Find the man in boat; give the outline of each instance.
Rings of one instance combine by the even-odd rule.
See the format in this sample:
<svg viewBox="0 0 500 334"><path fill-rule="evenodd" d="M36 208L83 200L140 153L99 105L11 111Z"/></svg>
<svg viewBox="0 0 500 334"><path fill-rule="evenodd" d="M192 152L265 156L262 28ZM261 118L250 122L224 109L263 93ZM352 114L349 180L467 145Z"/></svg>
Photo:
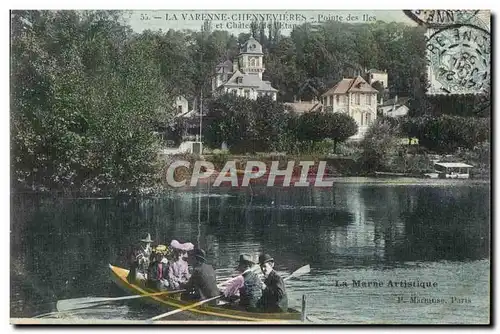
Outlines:
<svg viewBox="0 0 500 334"><path fill-rule="evenodd" d="M247 311L254 312L258 312L258 302L262 295L262 282L258 276L253 270L255 263L249 254L241 254L240 256L237 270L242 274L235 278L227 287L224 292L225 297L231 300L239 293L239 306L243 308Z"/></svg>
<svg viewBox="0 0 500 334"><path fill-rule="evenodd" d="M202 249L196 248L188 259L193 263L193 272L185 287L187 293L183 296L187 299L195 299L202 300L218 296L220 292L217 286L215 271L212 266L206 263L206 252ZM211 304L215 306L216 302L215 300Z"/></svg>
<svg viewBox="0 0 500 334"><path fill-rule="evenodd" d="M259 309L264 312L276 313L283 312L287 312L288 308L288 300L284 280L278 275L274 269L274 259L268 254L261 254L259 257L259 265L265 277L264 283L265 287L262 293L262 297L259 301Z"/></svg>
<svg viewBox="0 0 500 334"><path fill-rule="evenodd" d="M145 274L147 274L150 264L152 261L151 257L152 253L152 245L153 241L151 238L150 234L148 233L146 238L140 240L141 242L141 252L139 258L139 271Z"/></svg>

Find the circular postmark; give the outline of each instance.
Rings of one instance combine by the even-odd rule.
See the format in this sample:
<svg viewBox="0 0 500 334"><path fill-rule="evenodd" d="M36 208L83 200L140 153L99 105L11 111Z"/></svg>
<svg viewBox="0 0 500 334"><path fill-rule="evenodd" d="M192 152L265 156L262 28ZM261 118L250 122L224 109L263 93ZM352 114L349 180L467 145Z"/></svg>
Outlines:
<svg viewBox="0 0 500 334"><path fill-rule="evenodd" d="M473 94L480 93L489 88L490 82L490 61L491 49L490 34L486 31L480 28L468 25L453 25L440 30L432 34L428 37L426 46L431 75L430 79L433 86L438 86L441 91L454 94Z"/></svg>
<svg viewBox="0 0 500 334"><path fill-rule="evenodd" d="M402 10L407 16L420 25L423 25L429 27L441 27L453 24L464 24L471 23L472 19L478 14L479 10Z"/></svg>

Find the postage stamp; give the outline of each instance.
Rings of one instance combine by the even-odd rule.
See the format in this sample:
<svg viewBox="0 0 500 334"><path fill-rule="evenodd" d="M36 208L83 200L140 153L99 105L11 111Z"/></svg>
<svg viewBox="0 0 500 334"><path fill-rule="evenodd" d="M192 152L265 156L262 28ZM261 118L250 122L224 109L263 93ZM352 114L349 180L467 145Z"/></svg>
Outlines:
<svg viewBox="0 0 500 334"><path fill-rule="evenodd" d="M10 323L15 324L285 324L374 325L443 324L487 325L491 323L491 193L491 12L483 10L226 10L14 10L10 12L11 122Z"/></svg>
<svg viewBox="0 0 500 334"><path fill-rule="evenodd" d="M491 49L490 33L491 27L489 11L479 10L409 10L404 13L420 25L427 27L427 42L428 74L430 83L429 94L481 94L489 90Z"/></svg>

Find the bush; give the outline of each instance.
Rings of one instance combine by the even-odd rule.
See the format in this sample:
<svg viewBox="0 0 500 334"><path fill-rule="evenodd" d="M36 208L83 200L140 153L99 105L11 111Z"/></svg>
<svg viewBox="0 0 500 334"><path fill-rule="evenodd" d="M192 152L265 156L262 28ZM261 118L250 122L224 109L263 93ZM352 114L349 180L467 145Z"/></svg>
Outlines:
<svg viewBox="0 0 500 334"><path fill-rule="evenodd" d="M360 142L354 141L348 141L350 142L345 142L338 145L337 148L337 152L339 155L357 158L358 157L360 157L363 151Z"/></svg>
<svg viewBox="0 0 500 334"><path fill-rule="evenodd" d="M399 142L399 131L388 122L381 120L375 122L368 130L361 142L361 146L363 150L361 160L363 169L369 172L389 170L393 159L398 154Z"/></svg>

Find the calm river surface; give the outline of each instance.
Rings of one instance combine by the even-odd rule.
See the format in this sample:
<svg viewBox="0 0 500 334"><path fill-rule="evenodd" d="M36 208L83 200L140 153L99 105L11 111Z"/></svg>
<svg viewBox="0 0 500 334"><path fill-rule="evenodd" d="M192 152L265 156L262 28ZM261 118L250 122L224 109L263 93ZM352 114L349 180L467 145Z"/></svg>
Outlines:
<svg viewBox="0 0 500 334"><path fill-rule="evenodd" d="M220 276L226 278L233 273L239 254L245 252L256 254L264 250L277 260L277 270L284 276L306 263L311 265L311 274L287 282L290 306L300 308L300 299L304 293L308 301L308 314L330 323L362 324L367 323L394 323L407 324L430 323L489 323L490 297L490 184L467 181L432 180L423 183L381 182L372 179L346 178L334 184L334 188L286 188L258 186L248 189L202 187L188 191L176 191L160 198L138 199L73 199L57 197L12 195L11 228L11 317L30 317L53 311L55 302L60 299L94 296L121 296L121 292L110 282L108 264L124 265L124 250L148 233L158 242L168 244L172 239L201 245ZM136 301L92 311L92 317L141 320L162 313L152 307L145 307ZM436 287L388 287L389 282L405 282L436 282ZM442 299L447 303L409 303L411 297ZM383 282L384 287L353 287L353 281ZM407 302L398 304L398 296ZM72 316L83 318L89 315L81 314Z"/></svg>

